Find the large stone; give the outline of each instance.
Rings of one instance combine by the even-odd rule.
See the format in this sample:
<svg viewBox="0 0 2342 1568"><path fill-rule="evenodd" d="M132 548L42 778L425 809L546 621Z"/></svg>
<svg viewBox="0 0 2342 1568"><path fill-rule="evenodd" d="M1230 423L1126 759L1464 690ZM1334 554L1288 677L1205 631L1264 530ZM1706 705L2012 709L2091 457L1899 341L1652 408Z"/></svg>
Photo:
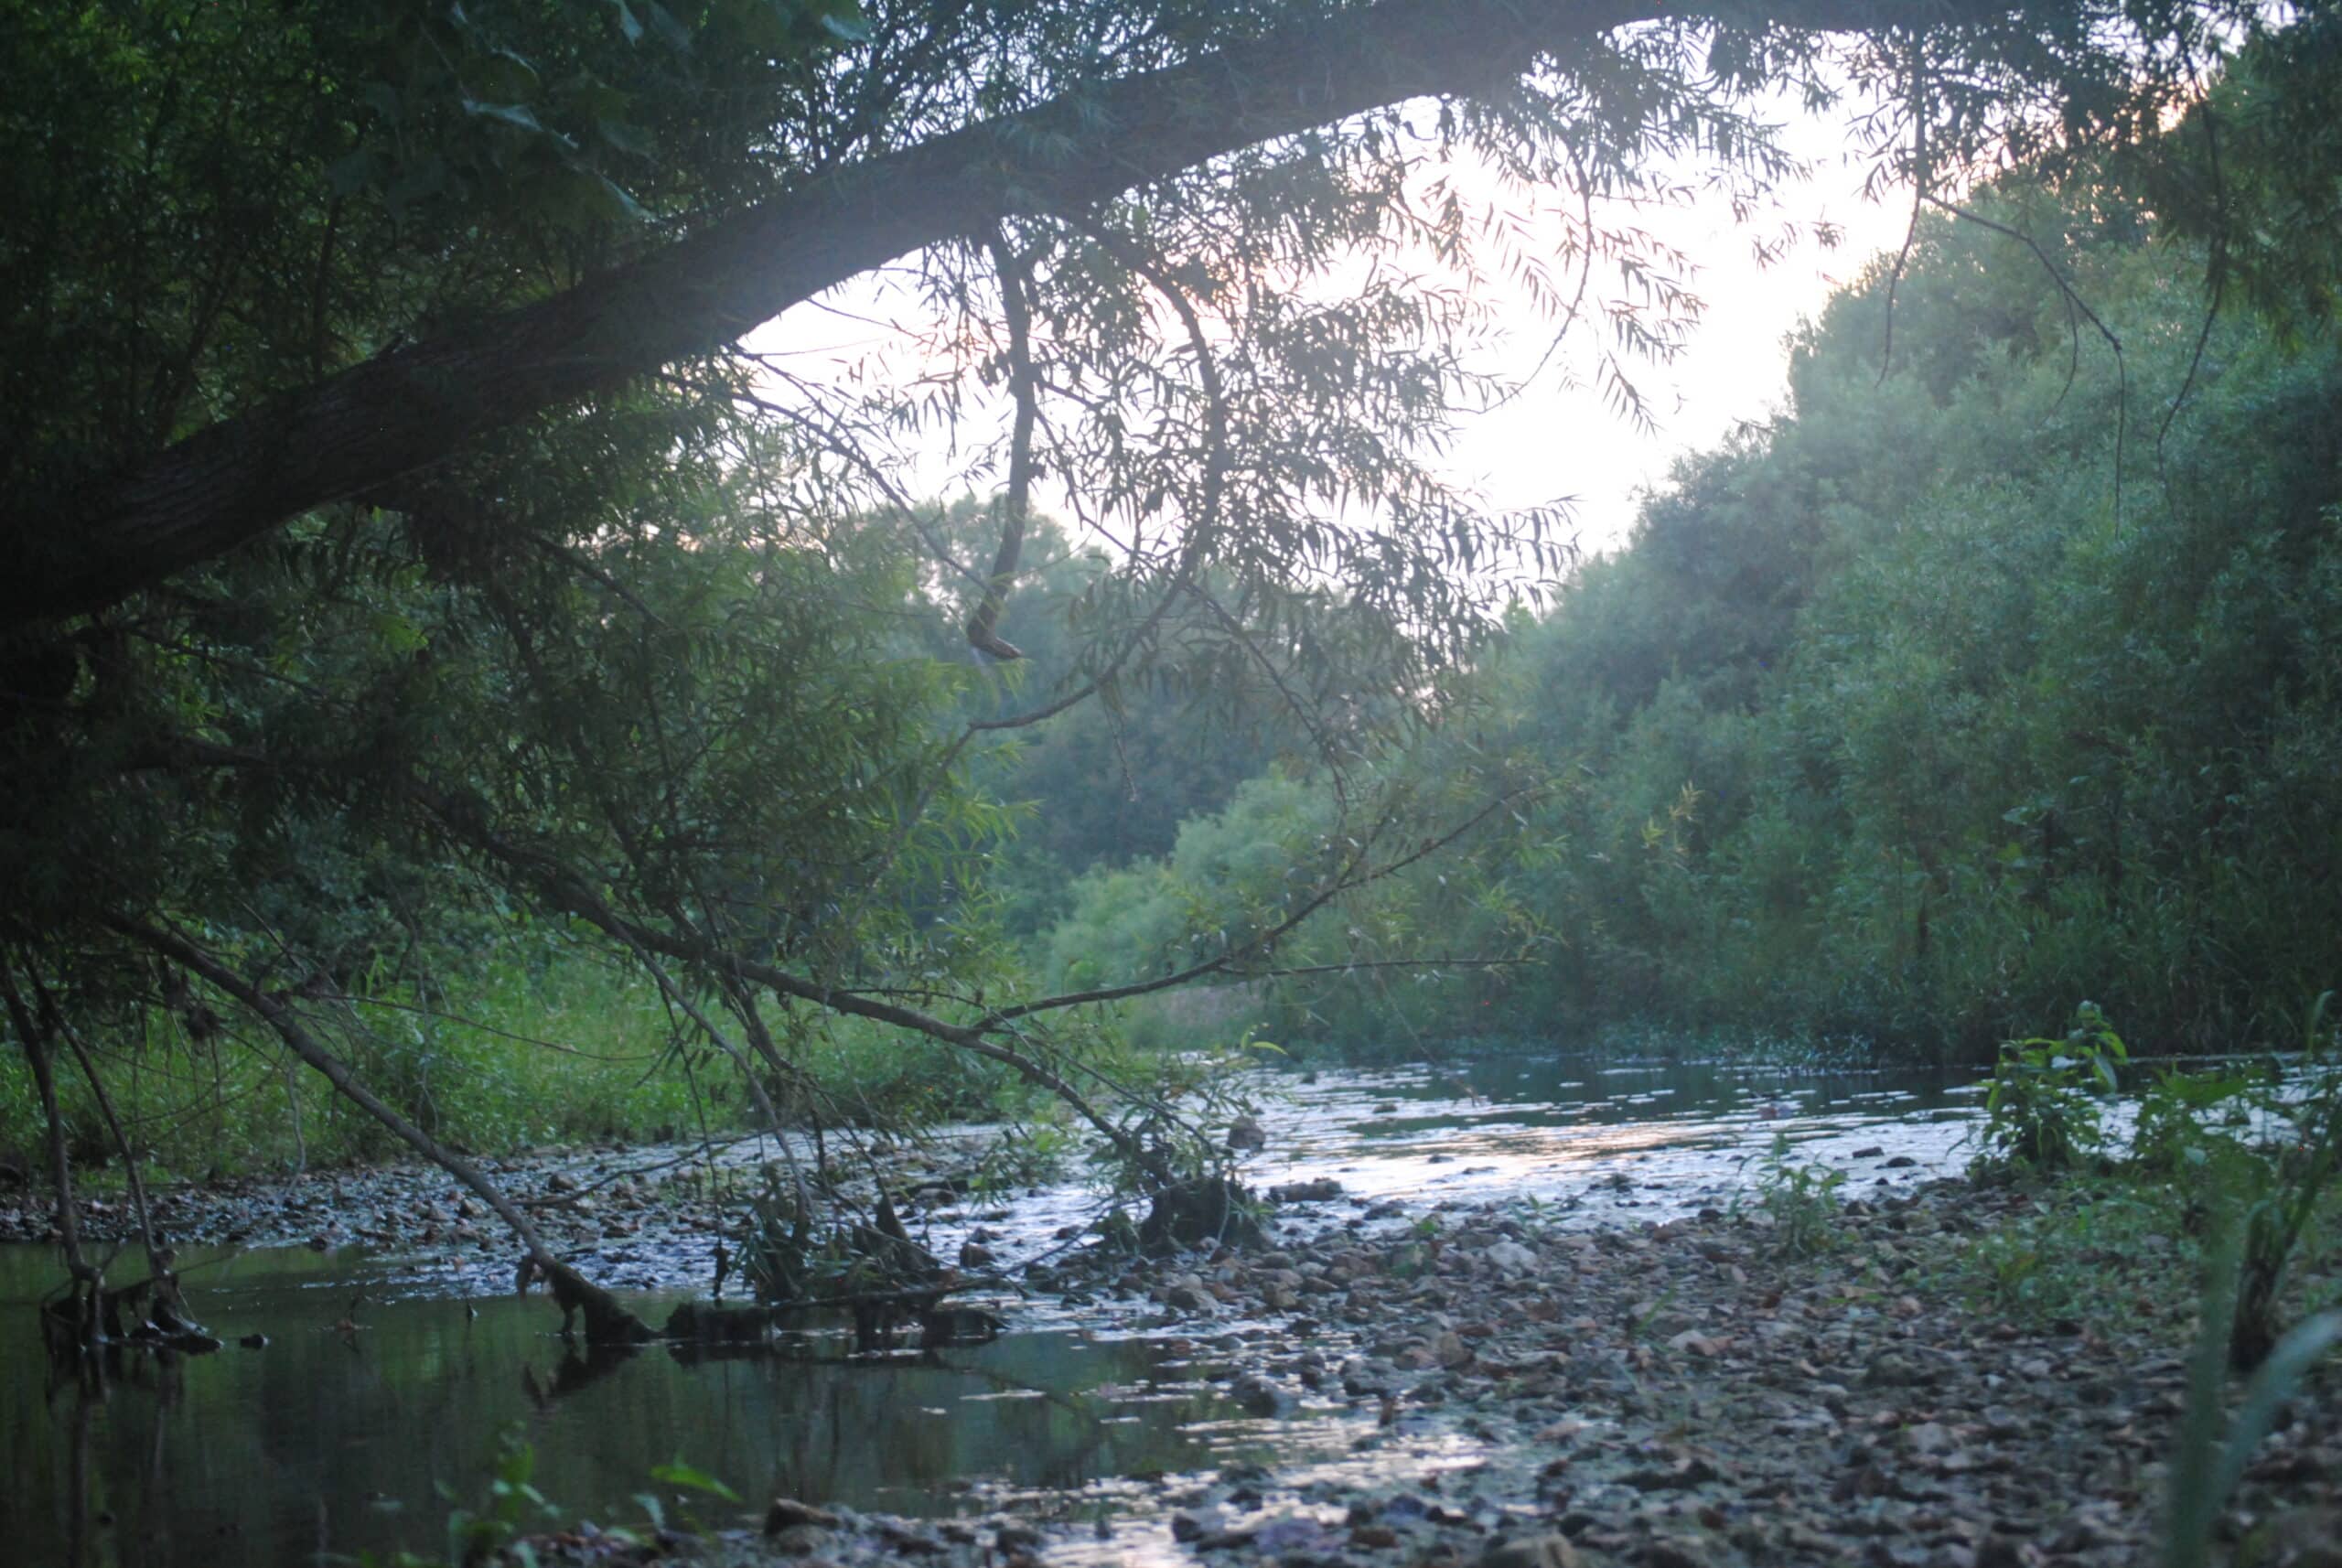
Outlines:
<svg viewBox="0 0 2342 1568"><path fill-rule="evenodd" d="M836 1514L786 1497L776 1497L770 1501L763 1530L768 1536L777 1536L791 1529L807 1526L822 1529L835 1529L841 1520Z"/></svg>
<svg viewBox="0 0 2342 1568"><path fill-rule="evenodd" d="M1572 1542L1560 1534L1548 1534L1490 1543L1480 1559L1480 1568L1581 1568L1584 1560Z"/></svg>
<svg viewBox="0 0 2342 1568"><path fill-rule="evenodd" d="M1507 1240L1499 1241L1486 1249L1484 1255L1493 1266L1509 1275L1515 1275L1531 1272L1538 1266L1539 1261L1536 1253L1519 1242Z"/></svg>

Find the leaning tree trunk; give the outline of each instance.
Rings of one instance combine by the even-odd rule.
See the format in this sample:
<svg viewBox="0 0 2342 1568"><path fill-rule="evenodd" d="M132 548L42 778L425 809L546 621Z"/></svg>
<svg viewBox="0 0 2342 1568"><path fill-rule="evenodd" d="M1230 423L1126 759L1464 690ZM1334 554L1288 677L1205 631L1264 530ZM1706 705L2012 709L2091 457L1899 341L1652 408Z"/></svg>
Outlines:
<svg viewBox="0 0 2342 1568"><path fill-rule="evenodd" d="M43 1325L53 1349L63 1351L93 1346L102 1331L102 1273L88 1262L81 1244L63 1123L56 1092L53 1068L53 1042L25 1003L16 986L13 967L0 954L0 997L30 1065L44 1113L58 1230L69 1275L69 1293L64 1302L49 1301L43 1304Z"/></svg>
<svg viewBox="0 0 2342 1568"><path fill-rule="evenodd" d="M410 1146L448 1172L489 1205L510 1227L526 1251L515 1283L523 1292L535 1277L543 1279L564 1311L565 1328L573 1316L583 1315L586 1340L594 1344L639 1343L654 1337L650 1329L620 1304L614 1294L590 1282L553 1254L522 1210L472 1162L446 1146L381 1099L306 1029L297 1014L279 999L249 983L209 954L168 932L115 918L112 927L201 978L258 1015L297 1056L325 1077L337 1090Z"/></svg>

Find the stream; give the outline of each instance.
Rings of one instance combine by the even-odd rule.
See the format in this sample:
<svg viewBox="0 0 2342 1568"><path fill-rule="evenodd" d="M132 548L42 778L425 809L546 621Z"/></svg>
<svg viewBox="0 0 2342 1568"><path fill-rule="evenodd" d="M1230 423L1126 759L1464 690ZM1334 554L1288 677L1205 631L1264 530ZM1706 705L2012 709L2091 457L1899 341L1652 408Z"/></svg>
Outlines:
<svg viewBox="0 0 2342 1568"><path fill-rule="evenodd" d="M228 1346L202 1358L123 1354L102 1395L56 1383L34 1347L33 1304L59 1273L48 1249L0 1246L0 1301L8 1304L16 1348L0 1360L0 1432L14 1485L0 1491L0 1536L10 1562L180 1568L229 1562L286 1565L441 1546L448 1502L479 1498L501 1433L517 1425L535 1450L535 1485L570 1519L639 1525L651 1467L680 1458L731 1483L752 1506L775 1494L933 1520L1014 1502L1105 1529L1144 1515L1163 1479L1273 1462L1289 1476L1469 1464L1469 1444L1450 1435L1363 1448L1370 1424L1336 1398L1253 1415L1215 1374L1215 1352L1292 1331L1258 1322L1167 1318L1149 1303L1007 1302L1012 1331L984 1347L856 1359L841 1330L788 1336L776 1353L726 1357L659 1348L589 1359L555 1338L551 1305L510 1294L508 1268L359 1247L182 1248L180 1267L195 1312ZM1343 1198L1285 1208L1286 1225L1396 1224L1393 1199L1414 1214L1499 1201L1534 1207L1549 1222L1609 1227L1730 1205L1776 1138L1849 1173L1848 1195L1956 1171L1982 1099L1977 1070L1835 1072L1730 1066L1513 1061L1474 1069L1265 1075L1258 1087L1271 1145L1245 1166L1256 1188L1332 1177ZM1029 1256L1096 1212L1097 1195L1073 1184L1039 1187L978 1213L942 1208L913 1221L945 1256L980 1222L1004 1259ZM621 1244L582 1266L614 1283L648 1285L635 1309L653 1324L705 1281L704 1251L653 1254ZM1133 1562L1168 1547L1142 1523L1127 1544L1059 1553ZM1343 1333L1325 1328L1305 1345L1336 1362L1352 1348ZM654 1165L661 1151L633 1149L586 1168ZM706 1523L733 1523L733 1506L700 1498Z"/></svg>

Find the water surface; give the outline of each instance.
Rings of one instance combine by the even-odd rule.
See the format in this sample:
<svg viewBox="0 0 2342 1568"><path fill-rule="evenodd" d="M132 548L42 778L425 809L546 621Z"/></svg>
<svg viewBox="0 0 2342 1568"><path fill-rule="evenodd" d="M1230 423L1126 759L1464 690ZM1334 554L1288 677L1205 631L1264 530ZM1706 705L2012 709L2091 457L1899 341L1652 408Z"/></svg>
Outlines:
<svg viewBox="0 0 2342 1568"><path fill-rule="evenodd" d="M1147 1480L1267 1457L1331 1466L1456 1463L1427 1450L1352 1458L1357 1418L1307 1400L1276 1419L1243 1415L1215 1383L1194 1324L1133 1336L1128 1308L1009 1307L1018 1329L988 1347L860 1360L837 1334L798 1337L769 1355L711 1359L659 1348L590 1360L555 1338L548 1304L487 1293L491 1273L360 1251L187 1250L181 1267L197 1312L229 1347L206 1357L117 1356L102 1390L56 1381L37 1351L31 1304L57 1277L45 1249L0 1247L0 1293L21 1337L0 1363L0 1434L15 1484L0 1491L0 1537L24 1563L309 1564L328 1554L436 1547L452 1492L477 1501L502 1431L517 1425L537 1453L536 1484L572 1518L637 1523L650 1467L682 1456L757 1502L776 1492L908 1515L944 1516L1005 1497L1058 1496L1142 1510ZM1530 1203L1563 1222L1619 1223L1728 1203L1777 1138L1850 1171L1852 1188L1918 1180L1962 1164L1980 1099L1971 1073L1817 1073L1701 1064L1643 1067L1552 1061L1463 1069L1267 1076L1258 1083L1272 1144L1247 1169L1260 1187L1332 1176L1352 1197L1299 1209L1308 1226L1370 1222L1379 1201ZM1029 1192L985 1221L1013 1259L1095 1210L1095 1195L1069 1184ZM977 1214L948 1208L917 1218L940 1251L954 1248ZM703 1276L692 1254L633 1263L671 1286ZM681 1294L669 1291L633 1303L653 1323ZM708 1523L736 1523L738 1509L701 1502ZM1101 1543L1101 1562L1141 1547ZM233 1343L252 1332L269 1337L262 1350ZM1351 1348L1323 1337L1329 1360Z"/></svg>

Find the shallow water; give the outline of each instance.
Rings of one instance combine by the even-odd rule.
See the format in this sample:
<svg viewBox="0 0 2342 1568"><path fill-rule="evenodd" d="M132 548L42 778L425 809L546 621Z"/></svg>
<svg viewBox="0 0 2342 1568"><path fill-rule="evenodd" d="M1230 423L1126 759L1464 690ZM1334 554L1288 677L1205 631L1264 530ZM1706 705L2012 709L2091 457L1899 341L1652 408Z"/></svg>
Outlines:
<svg viewBox="0 0 2342 1568"><path fill-rule="evenodd" d="M197 1313L230 1347L207 1358L124 1356L102 1394L55 1383L33 1347L31 1303L56 1277L42 1249L0 1247L0 1292L22 1337L0 1364L0 1437L16 1485L0 1490L0 1533L9 1562L310 1564L322 1553L435 1548L447 1509L440 1487L477 1499L501 1431L517 1423L537 1453L536 1485L570 1517L636 1523L650 1467L682 1456L758 1501L774 1492L910 1515L946 1515L1004 1497L1068 1496L1067 1509L1145 1509L1138 1478L1203 1471L1268 1455L1346 1469L1460 1463L1459 1455L1399 1446L1352 1455L1361 1427L1330 1405L1265 1421L1242 1415L1208 1382L1209 1350L1048 1304L1010 1308L1016 1330L990 1346L889 1359L853 1359L836 1335L798 1337L776 1356L707 1360L659 1348L588 1362L553 1338L548 1304L483 1294L478 1276L363 1251L186 1250L181 1267ZM1915 1181L1959 1165L1979 1101L1972 1073L1816 1073L1705 1066L1558 1065L1272 1077L1259 1084L1272 1144L1245 1173L1260 1187L1333 1176L1351 1198L1297 1209L1304 1226L1370 1221L1376 1201L1534 1203L1547 1217L1590 1224L1651 1219L1727 1202L1776 1137L1850 1171L1853 1186ZM989 1226L1015 1259L1096 1208L1093 1196L1070 1185L1031 1192ZM1095 1549L1102 1562L1151 1556L1159 1534L1146 1526ZM948 1210L922 1217L938 1248L954 1247L975 1216ZM675 1256L651 1269L671 1284L697 1275L697 1259ZM737 1509L704 1499L695 1509L708 1523L734 1523ZM654 1323L678 1295L651 1293L634 1305ZM330 1330L362 1289L355 1334ZM272 1341L256 1351L233 1342L255 1331Z"/></svg>
<svg viewBox="0 0 2342 1568"><path fill-rule="evenodd" d="M1267 1120L1279 1133L1259 1172L1271 1184L1332 1176L1353 1195L1426 1200L1536 1202L1593 1225L1691 1211L1730 1197L1747 1184L1749 1164L1786 1139L1795 1162L1821 1160L1847 1167L1853 1181L1903 1184L1960 1170L1973 1151L1961 1146L1980 1112L1982 1096L1976 1069L1843 1072L1692 1063L1639 1066L1564 1063L1487 1065L1473 1070L1324 1075L1314 1083L1290 1079L1278 1085L1289 1108Z"/></svg>
<svg viewBox="0 0 2342 1568"><path fill-rule="evenodd" d="M774 1355L717 1359L659 1348L587 1359L548 1334L552 1316L543 1301L403 1298L359 1305L355 1333L334 1331L353 1293L383 1274L361 1256L283 1250L231 1255L194 1248L181 1263L199 1310L229 1347L207 1357L122 1354L102 1393L55 1383L30 1342L30 1311L14 1314L25 1337L0 1365L0 1423L13 1483L0 1497L0 1532L10 1563L309 1563L317 1552L430 1547L446 1510L440 1486L476 1501L502 1430L517 1423L537 1453L536 1483L547 1496L603 1523L638 1522L650 1467L684 1456L759 1500L776 1491L914 1516L953 1513L971 1477L1019 1490L1069 1490L1105 1477L1193 1469L1250 1455L1261 1444L1164 1341L1090 1338L1071 1329L1017 1333L979 1348L855 1360L839 1336L813 1336ZM0 1257L0 1296L21 1302L45 1282L38 1251L18 1247ZM693 1506L711 1522L731 1523L732 1507L704 1498ZM233 1341L254 1331L270 1336L266 1348L246 1350Z"/></svg>

